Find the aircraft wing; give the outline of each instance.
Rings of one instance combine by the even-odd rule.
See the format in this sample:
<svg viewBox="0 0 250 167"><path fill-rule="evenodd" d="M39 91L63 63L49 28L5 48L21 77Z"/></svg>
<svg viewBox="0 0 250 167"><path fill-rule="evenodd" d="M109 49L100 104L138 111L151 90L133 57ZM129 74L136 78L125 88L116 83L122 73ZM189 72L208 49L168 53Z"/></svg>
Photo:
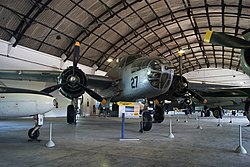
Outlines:
<svg viewBox="0 0 250 167"><path fill-rule="evenodd" d="M202 96L205 97L245 97L250 96L250 88L246 87L240 87L228 85L224 85L208 84L190 83L189 82L189 87L198 93Z"/></svg>
<svg viewBox="0 0 250 167"><path fill-rule="evenodd" d="M226 85L221 84L209 83L193 82L188 81L189 88L196 90L211 90L222 89L220 90L225 89L236 88L240 88L236 86Z"/></svg>
<svg viewBox="0 0 250 167"><path fill-rule="evenodd" d="M231 88L229 89L220 89L208 90L200 91L202 90L196 91L204 97L246 97L250 96L250 88Z"/></svg>
<svg viewBox="0 0 250 167"><path fill-rule="evenodd" d="M60 71L43 71L25 70L1 70L0 73L0 79L15 80L21 80L32 81L49 82L57 82L57 79L60 74Z"/></svg>
<svg viewBox="0 0 250 167"><path fill-rule="evenodd" d="M113 82L113 80L112 79L105 76L93 75L86 74L87 80L87 84L90 88L105 89L106 89L112 86Z"/></svg>
<svg viewBox="0 0 250 167"><path fill-rule="evenodd" d="M23 80L30 81L49 82L53 82L57 83L58 79L59 74L60 76L61 71L43 71L25 70L1 70L0 73L0 79L13 80ZM87 85L90 87L88 88L104 89L108 88L112 86L113 81L112 79L105 76L93 75L86 74L87 81Z"/></svg>

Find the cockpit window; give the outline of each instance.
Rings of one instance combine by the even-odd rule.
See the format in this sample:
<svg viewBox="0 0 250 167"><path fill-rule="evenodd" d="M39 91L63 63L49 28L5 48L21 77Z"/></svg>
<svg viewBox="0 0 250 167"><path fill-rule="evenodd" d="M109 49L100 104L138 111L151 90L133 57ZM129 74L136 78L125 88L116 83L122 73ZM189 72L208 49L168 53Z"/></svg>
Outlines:
<svg viewBox="0 0 250 167"><path fill-rule="evenodd" d="M135 55L132 55L127 57L126 66L130 64L136 59L139 57Z"/></svg>
<svg viewBox="0 0 250 167"><path fill-rule="evenodd" d="M160 71L161 71L161 67L159 63L158 62L154 60L154 61L151 62L150 65L151 70Z"/></svg>
<svg viewBox="0 0 250 167"><path fill-rule="evenodd" d="M119 63L119 67L122 68L125 64L126 58L122 58L120 62Z"/></svg>
<svg viewBox="0 0 250 167"><path fill-rule="evenodd" d="M131 73L135 72L140 70L142 65L142 61L137 59L137 60L133 62L131 69Z"/></svg>
<svg viewBox="0 0 250 167"><path fill-rule="evenodd" d="M149 59L147 59L142 62L142 68L141 66L142 69L146 68L151 60Z"/></svg>

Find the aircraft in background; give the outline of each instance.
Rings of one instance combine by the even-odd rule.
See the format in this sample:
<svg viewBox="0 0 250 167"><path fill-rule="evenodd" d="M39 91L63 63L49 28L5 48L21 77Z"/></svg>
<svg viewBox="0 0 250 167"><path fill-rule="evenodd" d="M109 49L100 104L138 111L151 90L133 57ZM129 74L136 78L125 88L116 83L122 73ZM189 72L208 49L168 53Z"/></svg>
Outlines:
<svg viewBox="0 0 250 167"><path fill-rule="evenodd" d="M250 35L250 28L242 33L245 40L241 38L229 35L226 34L221 32L207 31L205 36L204 38L204 42L213 44L217 44L222 46L241 49L241 52L240 63L244 72L249 76L250 76Z"/></svg>
<svg viewBox="0 0 250 167"><path fill-rule="evenodd" d="M195 92L189 89L187 82L183 76L174 76L174 67L172 63L164 58L160 57L148 57L140 55L130 55L122 57L114 68L111 69L105 76L89 75L85 74L82 70L77 67L80 43L76 42L75 44L73 58L73 65L62 71L60 75L48 75L45 77L53 80L52 77L58 78L58 84L42 90L42 92L48 94L58 89L62 95L72 100L76 99L86 92L92 97L103 104L109 106L109 102L128 101L134 101L138 99L151 99L156 101L163 94L171 97L172 98L176 98L176 96L183 96L187 92L201 101L206 101ZM41 79L41 72L36 75L35 73L25 75L25 70L22 74L7 72L7 74L2 71L0 77L2 79L18 79L16 78L31 80L34 78L38 80ZM148 111L143 111L143 131L149 131L152 126L152 117ZM74 123L76 115L76 106L70 104L67 108L67 123ZM155 122L162 122L164 118L164 113L154 115ZM189 95L184 97L190 99ZM95 92L91 89L97 90Z"/></svg>
<svg viewBox="0 0 250 167"><path fill-rule="evenodd" d="M240 63L244 72L249 76L250 76L250 35L250 29L248 29L241 33L245 39L244 39L226 34L221 32L207 31L205 36L204 38L204 42L210 43L213 44L217 44L222 46L241 49L241 52ZM246 90L245 91L249 92L250 91ZM246 95L249 96L249 95L250 94ZM250 116L248 117L249 119L250 117ZM243 90L245 89L241 89Z"/></svg>
<svg viewBox="0 0 250 167"><path fill-rule="evenodd" d="M16 88L4 87L0 87L0 118L24 117L31 116L35 116L36 120L35 127L31 128L28 132L28 136L32 139L37 139L40 133L39 130L42 125L43 121L44 120L39 120L37 119L42 119L44 118L37 115L42 114L44 114L52 110L57 107L57 102L55 98L51 95L45 92L41 91L37 91L25 89Z"/></svg>
<svg viewBox="0 0 250 167"><path fill-rule="evenodd" d="M212 111L214 117L218 118L222 118L224 113L223 109L232 110L244 110L244 102L243 102L250 94L250 89L248 88L244 88L232 86L224 85L218 85L215 87L210 86L212 85L208 85L207 89L202 88L202 86L199 86L195 88L198 93L203 97L207 99L208 101L204 106L204 111L206 116L210 116L210 111ZM199 103L194 100L195 104L199 105ZM192 87L192 83L191 86L189 87Z"/></svg>

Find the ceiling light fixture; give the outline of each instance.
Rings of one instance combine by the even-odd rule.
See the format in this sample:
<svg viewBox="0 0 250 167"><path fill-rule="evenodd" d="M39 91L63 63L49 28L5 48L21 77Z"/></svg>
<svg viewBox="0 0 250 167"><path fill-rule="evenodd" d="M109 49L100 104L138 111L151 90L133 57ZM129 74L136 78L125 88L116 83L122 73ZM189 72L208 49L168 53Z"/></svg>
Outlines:
<svg viewBox="0 0 250 167"><path fill-rule="evenodd" d="M107 61L108 62L110 63L114 60L112 58L108 58Z"/></svg>

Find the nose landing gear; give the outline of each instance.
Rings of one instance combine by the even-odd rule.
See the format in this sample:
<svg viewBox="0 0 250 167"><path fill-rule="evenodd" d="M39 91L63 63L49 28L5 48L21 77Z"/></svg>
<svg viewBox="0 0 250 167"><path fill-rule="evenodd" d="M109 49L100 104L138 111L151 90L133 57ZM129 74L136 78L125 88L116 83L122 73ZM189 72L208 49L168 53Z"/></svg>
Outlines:
<svg viewBox="0 0 250 167"><path fill-rule="evenodd" d="M35 128L31 128L28 132L28 135L31 140L37 140L40 134L39 128L41 127L33 127Z"/></svg>
<svg viewBox="0 0 250 167"><path fill-rule="evenodd" d="M42 127L43 123L43 115L37 114L38 115L34 115L34 117L35 127L31 128L28 132L28 135L30 139L29 141L33 141L34 140L39 141L38 138L40 134L39 128L40 129Z"/></svg>

